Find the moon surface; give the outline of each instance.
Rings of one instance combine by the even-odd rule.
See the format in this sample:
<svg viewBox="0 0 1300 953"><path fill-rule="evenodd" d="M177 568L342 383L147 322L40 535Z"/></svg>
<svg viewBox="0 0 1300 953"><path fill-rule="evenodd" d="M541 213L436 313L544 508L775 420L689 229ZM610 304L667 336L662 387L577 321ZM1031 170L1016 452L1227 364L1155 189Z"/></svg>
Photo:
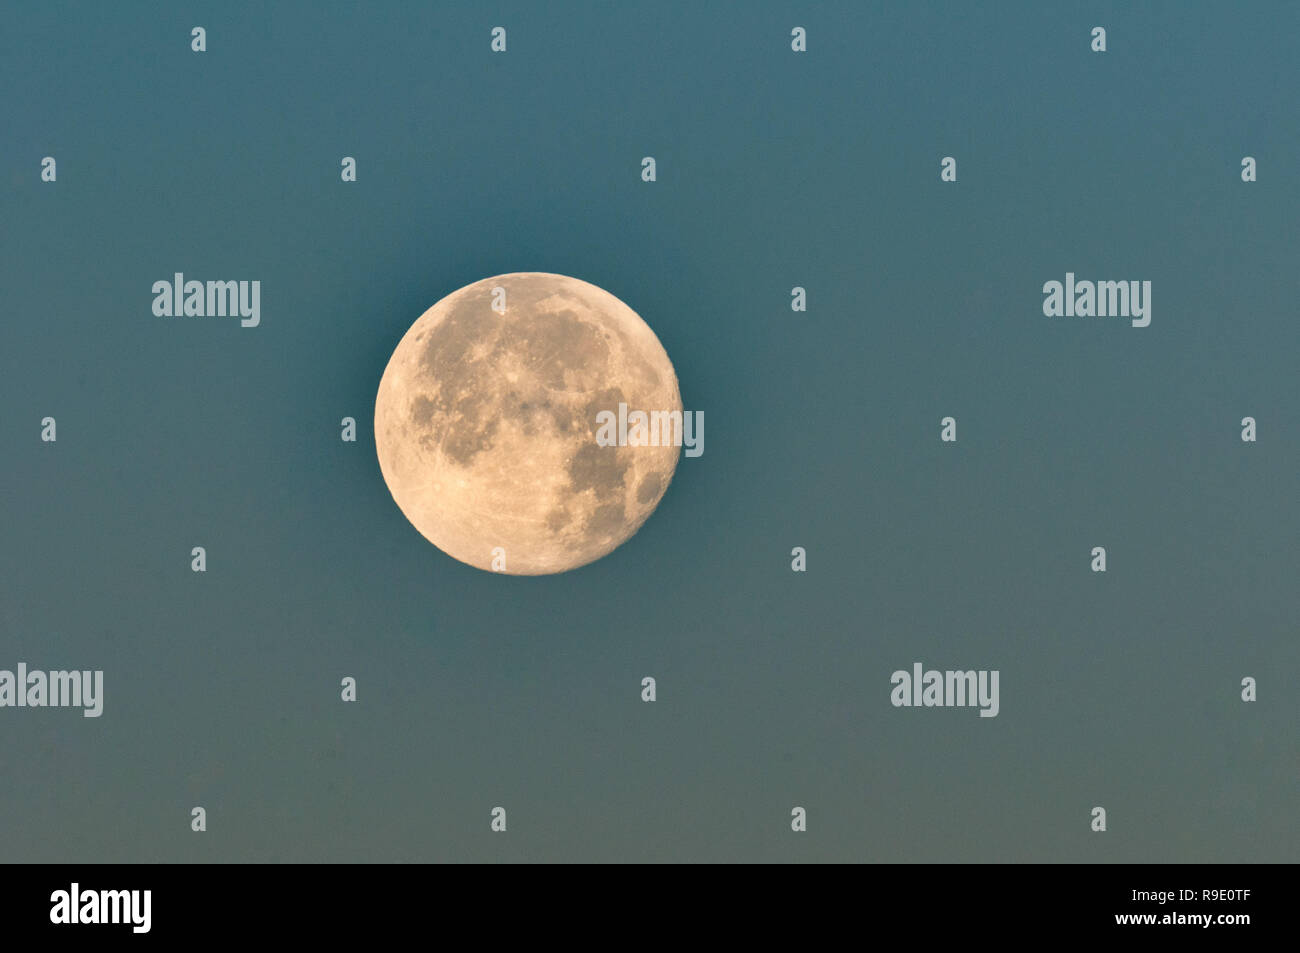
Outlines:
<svg viewBox="0 0 1300 953"><path fill-rule="evenodd" d="M545 273L516 273L487 278L453 292L428 309L404 335L386 366L375 401L374 435L382 474L397 506L421 534L447 554L476 568L524 576L568 571L601 558L632 536L657 506L673 476L680 453L679 446L599 446L597 416L602 411L678 411L682 409L677 379L669 358L653 331L628 305L602 289L575 278Z"/></svg>

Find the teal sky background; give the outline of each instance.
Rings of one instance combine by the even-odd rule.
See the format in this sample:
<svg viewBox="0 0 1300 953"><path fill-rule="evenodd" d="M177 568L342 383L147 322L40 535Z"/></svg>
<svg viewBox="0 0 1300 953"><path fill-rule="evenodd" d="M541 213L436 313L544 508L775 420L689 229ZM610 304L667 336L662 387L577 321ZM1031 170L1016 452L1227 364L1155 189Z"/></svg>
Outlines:
<svg viewBox="0 0 1300 953"><path fill-rule="evenodd" d="M103 669L104 714L0 708L0 861L850 861L1293 862L1298 859L1300 418L1297 227L1300 204L1300 7L1293 3L696 3L6 4L0 17L0 668ZM685 407L706 414L704 456L683 459L659 508L637 535L605 559L560 577L506 578L472 569L437 551L406 522L382 483L369 420L386 358L415 318L447 292L499 272L566 273L608 289L647 320L675 363ZM890 673L914 663L1000 671L1000 714L890 706ZM1070 270L1080 278L1152 280L1152 322L1043 316L1041 286ZM262 320L154 317L151 284L180 271L193 278L261 280ZM958 419L958 443L940 443L940 418ZM357 157L358 182L340 182L340 157ZM340 418L360 421L357 443L339 441ZM491 53L489 29L507 27L508 52ZM958 182L939 181L941 157L957 157ZM488 829L493 806L508 808L507 834ZM791 547L807 547L808 572L790 572ZM39 441L43 416L57 417L58 443ZM358 702L339 701L342 676L358 679ZM207 547L208 573L189 571L194 545ZM808 809L807 833L790 832L792 806ZM1258 678L1259 701L1241 702L1242 677ZM1244 155L1258 159L1258 183L1240 181ZM207 53L190 51L191 27L207 28ZM190 832L192 806L207 808L208 831ZM1240 441L1245 415L1258 418L1258 443ZM790 51L793 26L808 29L808 52ZM1108 572L1088 570L1096 545L1107 547ZM1108 832L1089 831L1095 805L1107 808ZM658 680L656 703L639 701L644 675ZM794 285L807 288L808 312L790 311ZM45 155L57 158L57 183L39 181ZM1089 51L1096 25L1108 29L1108 52ZM639 179L645 155L657 158L658 182Z"/></svg>

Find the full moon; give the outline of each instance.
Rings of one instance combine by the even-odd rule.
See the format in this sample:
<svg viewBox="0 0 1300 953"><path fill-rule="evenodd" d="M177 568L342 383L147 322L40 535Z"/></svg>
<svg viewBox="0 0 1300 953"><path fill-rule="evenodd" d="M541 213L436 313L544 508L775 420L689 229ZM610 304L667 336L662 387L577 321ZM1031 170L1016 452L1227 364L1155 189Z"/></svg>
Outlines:
<svg viewBox="0 0 1300 953"><path fill-rule="evenodd" d="M397 506L421 534L446 554L477 568L520 575L542 575L570 570L601 558L631 537L659 503L674 473L680 452L679 446L600 446L597 415L603 411L682 412L675 369L652 329L626 304L601 288L574 278L546 273L514 273L480 280L445 296L415 321L396 347L379 382L373 430L382 474Z"/></svg>

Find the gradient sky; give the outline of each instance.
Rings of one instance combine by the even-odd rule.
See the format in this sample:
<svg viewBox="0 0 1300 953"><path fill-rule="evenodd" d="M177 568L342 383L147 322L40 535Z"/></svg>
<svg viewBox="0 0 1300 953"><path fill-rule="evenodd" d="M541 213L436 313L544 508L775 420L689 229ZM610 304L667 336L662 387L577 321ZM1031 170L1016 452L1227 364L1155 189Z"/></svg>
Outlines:
<svg viewBox="0 0 1300 953"><path fill-rule="evenodd" d="M1300 416L1297 225L1300 202L1300 7L1293 3L678 3L22 4L0 10L0 281L0 667L104 669L104 714L0 708L0 861L1293 861L1298 860ZM383 485L369 425L387 356L412 322L443 295L482 277L525 269L571 274L615 293L650 323L674 361L686 407L706 413L705 455L682 461L659 509L634 539L595 564L557 577L507 578L472 569L435 550L405 520ZM913 664L1001 671L1001 713L891 707L889 674ZM263 323L153 317L151 283L180 271L196 279L260 279ZM1152 323L1043 316L1041 286L1066 275L1153 281ZM362 423L355 445L338 440L343 415ZM958 157L958 183L938 181L943 155ZM1259 182L1240 182L1241 156L1258 158ZM505 836L488 830L493 805L510 812ZM508 53L488 51L494 25L508 28ZM1108 548L1108 573L1088 571L1094 545ZM1092 26L1107 27L1109 52L1089 51ZM343 155L358 158L358 182L339 182ZM791 547L807 547L808 573L790 572ZM38 440L44 415L58 418L57 444ZM808 28L808 53L790 52L793 25ZM207 547L208 573L189 571L193 545ZM342 676L358 678L358 702L339 701ZM658 702L639 701L642 676L658 678ZM58 183L39 182L44 155L57 157ZM808 832L790 832L792 806L808 808ZM190 832L191 806L207 808L208 832ZM808 288L808 312L790 312L793 285ZM958 443L938 440L945 415L958 418ZM1239 440L1244 415L1259 420L1257 444ZM1107 808L1108 832L1089 831L1092 806ZM208 52L190 52L193 25L208 29ZM643 155L657 157L658 182L639 180ZM1257 703L1239 700L1245 675L1260 680Z"/></svg>

